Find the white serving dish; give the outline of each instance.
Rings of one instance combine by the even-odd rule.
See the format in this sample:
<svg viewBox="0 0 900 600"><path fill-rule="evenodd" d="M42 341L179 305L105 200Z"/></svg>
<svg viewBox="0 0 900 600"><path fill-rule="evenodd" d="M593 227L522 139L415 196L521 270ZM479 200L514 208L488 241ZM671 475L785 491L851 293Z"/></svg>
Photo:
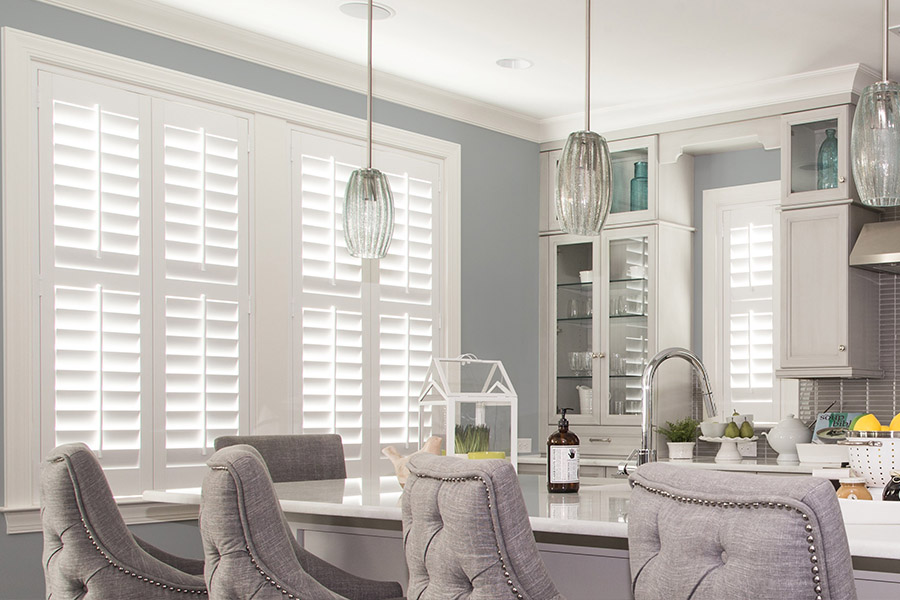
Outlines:
<svg viewBox="0 0 900 600"><path fill-rule="evenodd" d="M805 443L796 443L796 449L801 463L816 464L831 464L838 465L850 461L850 455L848 447L835 444Z"/></svg>
<svg viewBox="0 0 900 600"><path fill-rule="evenodd" d="M708 438L717 438L723 436L726 427L726 423L714 421L705 421L700 423L702 435Z"/></svg>
<svg viewBox="0 0 900 600"><path fill-rule="evenodd" d="M579 275L581 283L592 283L593 279L593 270L585 270L583 271L579 271Z"/></svg>

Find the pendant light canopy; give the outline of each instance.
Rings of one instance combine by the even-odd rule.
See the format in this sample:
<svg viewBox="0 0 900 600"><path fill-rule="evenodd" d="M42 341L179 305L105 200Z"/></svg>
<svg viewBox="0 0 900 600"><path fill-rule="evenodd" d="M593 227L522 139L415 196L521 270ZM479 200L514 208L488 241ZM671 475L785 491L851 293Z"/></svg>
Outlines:
<svg viewBox="0 0 900 600"><path fill-rule="evenodd" d="M562 231L579 235L592 236L598 235L609 213L612 178L609 152L606 140L598 134L590 131L590 16L591 0L586 0L586 71L585 130L571 133L566 142L558 166L558 181L556 199L557 215Z"/></svg>
<svg viewBox="0 0 900 600"><path fill-rule="evenodd" d="M367 168L355 170L351 175L346 188L343 209L343 229L345 242L351 255L358 258L379 259L385 257L392 238L394 222L394 208L393 199L389 183L385 175L372 167L372 40L373 1L368 1L368 58L367 65L368 81L367 104Z"/></svg>
<svg viewBox="0 0 900 600"><path fill-rule="evenodd" d="M854 179L862 204L883 207L900 205L900 84L888 80L888 0L883 0L883 76L881 81L866 87L859 101L853 121L851 139L851 154Z"/></svg>

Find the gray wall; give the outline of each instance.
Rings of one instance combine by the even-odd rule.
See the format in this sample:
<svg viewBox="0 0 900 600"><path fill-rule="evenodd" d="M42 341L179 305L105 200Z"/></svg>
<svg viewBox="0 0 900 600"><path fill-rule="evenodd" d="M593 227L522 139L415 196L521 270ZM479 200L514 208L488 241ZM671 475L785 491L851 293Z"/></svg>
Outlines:
<svg viewBox="0 0 900 600"><path fill-rule="evenodd" d="M461 144L462 150L462 351L503 360L520 396L520 436L538 438L538 200L539 178L537 144L376 99L373 116L377 122ZM180 71L361 118L365 117L365 100L363 95L292 75L29 0L1 0L0 24ZM0 535L0 600L42 598L43 584L40 558L41 536L37 534ZM155 543L199 556L200 550L195 524L163 524L140 527L139 533ZM3 458L0 444L0 470Z"/></svg>
<svg viewBox="0 0 900 600"><path fill-rule="evenodd" d="M694 220L695 232L693 242L693 269L694 275L692 329L692 349L702 357L702 254L703 194L704 190L780 180L780 150L767 150L761 148L756 149L726 152L696 156L694 163Z"/></svg>

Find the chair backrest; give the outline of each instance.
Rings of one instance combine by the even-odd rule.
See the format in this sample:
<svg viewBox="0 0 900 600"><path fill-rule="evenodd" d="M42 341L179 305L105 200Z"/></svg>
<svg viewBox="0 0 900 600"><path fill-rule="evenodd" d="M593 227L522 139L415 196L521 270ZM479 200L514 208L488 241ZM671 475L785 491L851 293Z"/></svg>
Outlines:
<svg viewBox="0 0 900 600"><path fill-rule="evenodd" d="M215 450L238 444L250 445L258 451L267 467L273 482L321 480L346 478L346 469L342 441L339 434L303 434L301 435L269 435L223 436L215 439Z"/></svg>
<svg viewBox="0 0 900 600"><path fill-rule="evenodd" d="M516 473L511 464L502 460L470 460L422 453L414 455L408 463L410 473L402 497L402 517L405 555L410 576L407 597L421 600L450 599L502 599L563 600L549 576L538 552Z"/></svg>
<svg viewBox="0 0 900 600"><path fill-rule="evenodd" d="M122 600L182 598L188 596L207 595L202 573L202 562L178 558L158 550L133 536L126 526L114 499L103 471L92 451L85 444L75 443L57 447L46 457L41 470L41 494L44 549L43 560L47 598L111 599Z"/></svg>
<svg viewBox="0 0 900 600"><path fill-rule="evenodd" d="M633 486L628 513L629 558L635 600L786 599L856 600L851 558L844 525L833 487L828 480L809 477L768 476L704 470L653 462L639 468L631 477Z"/></svg>
<svg viewBox="0 0 900 600"><path fill-rule="evenodd" d="M270 477L260 454L250 445L234 445L218 450L208 462L210 469L203 481L200 525L206 559L206 575L210 598L226 600L301 598L305 600L371 599L398 598L402 595L401 586L395 582L382 582L360 578L341 570L300 548L293 536L282 512Z"/></svg>

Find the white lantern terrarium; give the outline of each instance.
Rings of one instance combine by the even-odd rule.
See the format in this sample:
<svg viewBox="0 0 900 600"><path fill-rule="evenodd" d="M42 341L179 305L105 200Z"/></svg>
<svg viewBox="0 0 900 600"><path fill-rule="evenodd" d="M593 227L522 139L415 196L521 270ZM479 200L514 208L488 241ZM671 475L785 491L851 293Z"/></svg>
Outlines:
<svg viewBox="0 0 900 600"><path fill-rule="evenodd" d="M517 464L517 395L502 362L497 360L481 360L471 355L464 355L457 358L434 358L426 375L418 400L419 448L429 436L440 436L448 455L465 454L469 457L509 458L515 468Z"/></svg>

